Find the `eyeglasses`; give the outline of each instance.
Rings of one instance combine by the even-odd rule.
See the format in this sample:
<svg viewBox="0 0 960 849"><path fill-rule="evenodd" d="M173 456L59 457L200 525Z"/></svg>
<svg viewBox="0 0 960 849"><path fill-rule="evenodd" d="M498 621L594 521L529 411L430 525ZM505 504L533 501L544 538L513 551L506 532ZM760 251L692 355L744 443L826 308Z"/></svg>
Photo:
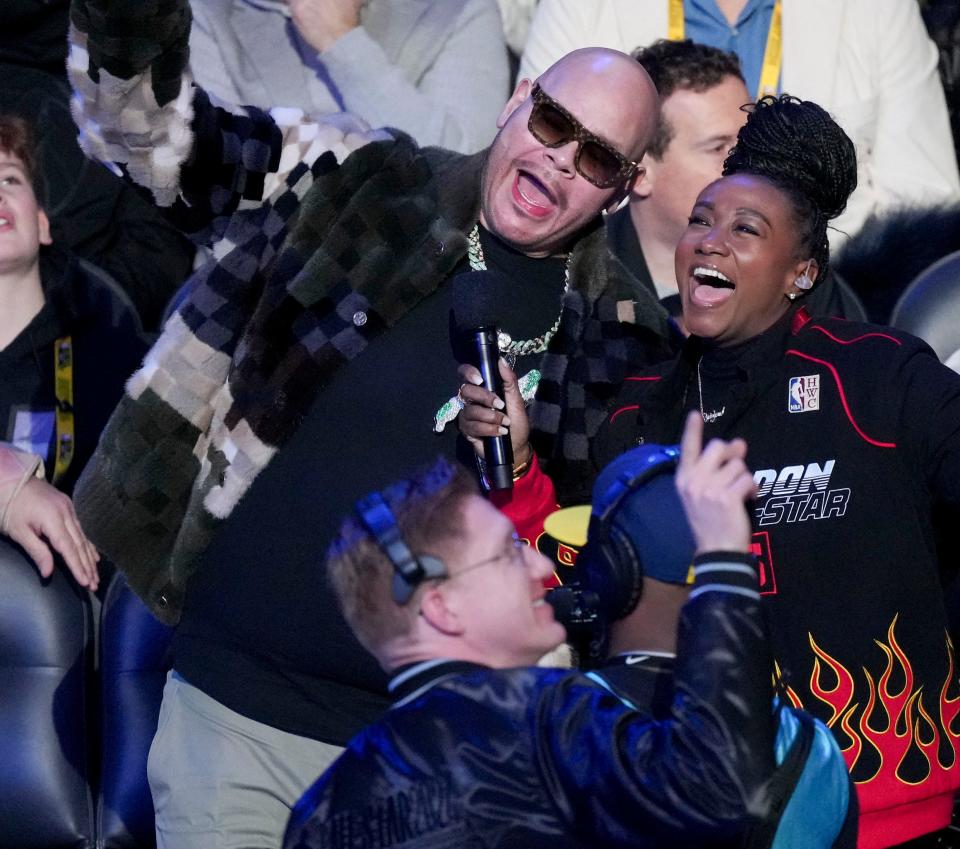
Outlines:
<svg viewBox="0 0 960 849"><path fill-rule="evenodd" d="M493 556L469 565L451 574L447 573L441 576L435 576L435 580L441 582L455 579L466 573L474 570L511 557L519 568L526 568L526 562L522 552L529 546L514 532L510 541L504 550ZM418 615L424 616L422 606Z"/></svg>
<svg viewBox="0 0 960 849"><path fill-rule="evenodd" d="M599 188L608 188L633 176L639 168L639 163L629 160L613 147L590 132L563 107L542 90L539 83L534 85L531 95L533 104L528 121L528 131L546 148L557 148L574 140L579 143L574 160L575 169L586 180Z"/></svg>
<svg viewBox="0 0 960 849"><path fill-rule="evenodd" d="M514 533L508 546L501 552L493 556L467 566L446 577L452 579L478 568L497 562L506 558L515 558L518 565L523 565L522 551L528 546L516 533Z"/></svg>

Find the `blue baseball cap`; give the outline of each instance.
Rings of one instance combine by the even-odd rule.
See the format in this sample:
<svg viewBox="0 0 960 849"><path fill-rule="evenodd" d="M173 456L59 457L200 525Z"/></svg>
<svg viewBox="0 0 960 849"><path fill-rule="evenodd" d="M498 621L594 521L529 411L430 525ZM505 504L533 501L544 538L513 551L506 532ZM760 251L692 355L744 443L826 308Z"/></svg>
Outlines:
<svg viewBox="0 0 960 849"><path fill-rule="evenodd" d="M644 575L668 583L684 585L692 582L692 562L695 552L695 543L681 502L675 488L674 474L679 458L679 446L641 445L617 457L602 470L593 487L592 504L562 509L550 515L544 525L545 531L560 542L580 551L587 544L592 550L598 542L597 535L616 540L616 546L628 546L628 554L642 565Z"/></svg>

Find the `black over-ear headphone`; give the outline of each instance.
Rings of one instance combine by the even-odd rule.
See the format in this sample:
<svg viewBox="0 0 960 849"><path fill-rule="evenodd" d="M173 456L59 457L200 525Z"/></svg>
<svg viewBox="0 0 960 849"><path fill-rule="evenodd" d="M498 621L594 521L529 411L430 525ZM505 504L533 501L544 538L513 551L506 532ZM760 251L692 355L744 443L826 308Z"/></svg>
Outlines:
<svg viewBox="0 0 960 849"><path fill-rule="evenodd" d="M446 577L448 573L444 564L439 558L429 555L414 556L402 537L394 515L380 492L374 492L356 502L355 510L362 524L376 541L393 566L392 596L397 604L403 605L408 602L420 584L426 580Z"/></svg>
<svg viewBox="0 0 960 849"><path fill-rule="evenodd" d="M650 446L650 453L640 471L626 471L616 477L603 494L601 501L594 499L594 509L603 504L601 511L591 516L588 532L588 543L578 555L576 562L578 581L585 591L596 594L597 611L606 622L616 621L631 613L640 600L643 588L644 567L640 554L629 537L614 521L619 508L629 496L658 476L675 470L679 461L679 448L672 446Z"/></svg>

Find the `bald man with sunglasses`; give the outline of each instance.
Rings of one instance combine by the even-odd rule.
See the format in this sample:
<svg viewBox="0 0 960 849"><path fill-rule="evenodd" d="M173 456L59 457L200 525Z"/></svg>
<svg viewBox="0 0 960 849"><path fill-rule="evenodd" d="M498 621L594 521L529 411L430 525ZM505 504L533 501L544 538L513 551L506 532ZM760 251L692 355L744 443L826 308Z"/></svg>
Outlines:
<svg viewBox="0 0 960 849"><path fill-rule="evenodd" d="M617 205L640 174L639 162L656 124L657 96L645 72L630 57L612 50L578 50L533 81L522 80L498 118L499 133L489 149L472 157L426 147L395 130L369 131L346 114L313 124L294 110L259 111L213 102L186 74L189 15L185 0L74 0L70 67L82 144L91 156L118 163L191 236L210 245L215 259L191 278L187 293L128 389L74 495L83 527L159 619L174 625L173 663L149 766L160 847L276 847L292 803L359 729L387 707L385 674L356 640L337 609L320 560L341 516L360 495L436 456L457 451L456 431L439 414L457 388L449 337L452 276L472 268L498 269L506 282L495 294L505 350L533 397L531 412L542 457L566 469L589 468L582 448L602 417L602 396L585 390L619 385L626 367L667 357L667 315L657 302L617 305L617 293L635 288L608 254L600 213Z"/></svg>

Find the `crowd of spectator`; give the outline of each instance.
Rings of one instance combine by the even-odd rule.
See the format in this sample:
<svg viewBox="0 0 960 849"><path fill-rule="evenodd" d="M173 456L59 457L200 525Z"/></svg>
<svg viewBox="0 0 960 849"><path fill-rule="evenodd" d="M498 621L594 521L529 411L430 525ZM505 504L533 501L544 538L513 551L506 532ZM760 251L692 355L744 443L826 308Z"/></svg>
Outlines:
<svg viewBox="0 0 960 849"><path fill-rule="evenodd" d="M5 0L0 45L0 533L34 560L42 580L60 563L83 591L99 595L116 567L155 617L175 627L173 661L149 771L160 847L279 846L295 803L366 726L350 757L382 758L379 721L407 664L446 657L436 645L424 656L395 655L341 609L355 588L329 584L322 556L357 499L443 454L464 464L495 505L528 541L555 557L564 580L568 545L541 538L543 510L521 512L509 493L489 491L481 440L508 434L519 491L542 506L588 501L600 467L648 433L667 441L667 429L648 423L609 449L610 411L632 420L651 381L682 372L668 440L696 397L704 423L703 380L731 384L743 351L722 362L678 281L677 247L692 227L690 211L723 204L702 191L737 174L728 157L764 95L781 110L793 95L827 110L821 124L784 111L791 141L772 135L760 146L795 150L797 168L827 183L843 172L843 201L825 213L816 193L754 163L739 169L772 181L787 200L803 254L790 285L777 327L792 338L810 321L838 344L853 344L826 317L885 324L915 277L960 247L960 6L947 0L179 0ZM930 769L907 760L872 788L884 799L863 848L891 846L946 828L948 809L900 819L897 786L938 782L934 799L950 795L960 774L960 745L949 719L926 717L930 692L955 701L958 682L922 680L904 666L904 704L887 712L888 725L926 723L943 743L932 756L921 732L910 730ZM903 485L922 507L911 530L924 551L923 602L936 606L927 623L946 621L938 585L955 577L957 499L942 479L960 428L947 423L910 455L926 477ZM482 272L498 327L506 406L490 399L450 338L462 317L453 278ZM839 738L854 780L865 786L884 770L857 749L875 734L869 709L850 732L855 705L832 702L822 719ZM329 831L331 778L300 813L298 846L339 845ZM803 133L835 131L852 145L849 163L804 160ZM690 251L718 304L736 287L710 258L727 250L706 238ZM785 698L831 689L797 661L777 670ZM894 436L864 431L835 367L828 364L860 448L893 445ZM924 423L942 422L955 377L934 361L924 386L944 386ZM738 762L758 787L772 771L770 728L755 726L765 758ZM797 467L807 490L827 491L833 459L815 475L779 453L774 477ZM658 598L673 630L690 590L679 579ZM458 629L443 607L421 608L416 628ZM890 368L881 396L900 406L902 381ZM862 333L916 354L911 340L866 328ZM768 570L760 514L751 551ZM845 669L814 646L818 664L830 663L839 688ZM868 674L874 698L889 694L889 680ZM738 806L734 831L764 806ZM716 432L738 447L732 414ZM528 646L510 659L524 666L538 655ZM685 812L686 829L705 828L700 813ZM885 655L900 657L891 624ZM789 633L811 632L803 613ZM858 647L885 635L856 633ZM775 642L776 660L798 656ZM840 442L824 434L823 458ZM761 443L769 416L750 432Z"/></svg>

